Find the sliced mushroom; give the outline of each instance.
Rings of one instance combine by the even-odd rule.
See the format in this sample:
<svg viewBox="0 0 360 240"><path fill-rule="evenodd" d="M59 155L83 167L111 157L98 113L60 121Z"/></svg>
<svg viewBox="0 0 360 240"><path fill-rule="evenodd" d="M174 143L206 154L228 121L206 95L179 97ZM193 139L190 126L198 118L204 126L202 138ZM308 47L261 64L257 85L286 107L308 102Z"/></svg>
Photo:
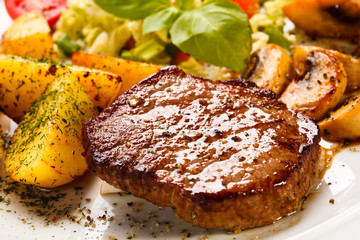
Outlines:
<svg viewBox="0 0 360 240"><path fill-rule="evenodd" d="M349 55L341 53L341 52L330 50L331 53L341 61L344 67L347 77L347 86L346 90L350 92L356 90L360 88L360 59L355 58Z"/></svg>
<svg viewBox="0 0 360 240"><path fill-rule="evenodd" d="M360 58L360 46L358 46L355 50L352 55L356 58Z"/></svg>
<svg viewBox="0 0 360 240"><path fill-rule="evenodd" d="M358 0L349 0L334 6L328 9L333 15L334 17L344 21L351 22L359 20L360 14L360 1Z"/></svg>
<svg viewBox="0 0 360 240"><path fill-rule="evenodd" d="M327 140L333 141L337 141L345 139L351 140L360 138L360 125L358 124L360 121L360 95L352 98L344 105L331 114L330 116L319 123L320 130L322 137Z"/></svg>
<svg viewBox="0 0 360 240"><path fill-rule="evenodd" d="M286 16L299 28L304 30L307 34L315 36L326 37L351 38L360 38L360 20L353 21L349 21L343 18L344 14L335 14L328 8L323 8L319 5L318 1L312 0L295 0L295 1L283 7L283 11ZM342 11L342 12L346 13L345 6ZM334 8L342 9L338 6ZM347 0L343 5L348 2Z"/></svg>
<svg viewBox="0 0 360 240"><path fill-rule="evenodd" d="M297 71L298 75L289 85L280 98L290 109L295 109L314 120L320 120L332 109L338 104L346 88L347 82L346 74L342 63L334 56L329 51L318 49L308 52L294 48L293 63Z"/></svg>
<svg viewBox="0 0 360 240"><path fill-rule="evenodd" d="M350 1L348 0L317 0L318 3L321 8L326 8L334 6L339 5L347 1Z"/></svg>
<svg viewBox="0 0 360 240"><path fill-rule="evenodd" d="M243 77L247 79L256 83L260 87L268 88L274 92L278 95L282 93L288 84L290 79L289 75L291 70L291 58L286 52L286 51L277 45L273 44L267 44L252 54L249 66Z"/></svg>
<svg viewBox="0 0 360 240"><path fill-rule="evenodd" d="M327 51L340 60L340 61L343 65L347 76L347 86L346 90L347 92L351 92L360 89L360 59L354 57L334 50L328 50L322 49L325 51ZM304 52L301 54L306 54L311 51L314 50L318 49L318 50L323 48L312 46L296 46L295 48L298 55L300 51Z"/></svg>

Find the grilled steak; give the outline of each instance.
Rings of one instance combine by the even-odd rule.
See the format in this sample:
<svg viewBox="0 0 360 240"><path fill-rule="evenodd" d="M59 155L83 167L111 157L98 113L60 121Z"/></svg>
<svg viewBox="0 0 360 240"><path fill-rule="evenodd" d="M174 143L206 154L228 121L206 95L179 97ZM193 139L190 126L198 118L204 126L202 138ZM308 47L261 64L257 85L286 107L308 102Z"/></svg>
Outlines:
<svg viewBox="0 0 360 240"><path fill-rule="evenodd" d="M257 88L254 83L243 81L215 82L186 74L175 67L167 67L139 83L121 96L98 116L83 126L83 143L89 168L104 180L116 187L129 191L135 196L141 197L161 206L171 206L178 216L200 227L233 230L249 228L269 224L297 210L308 193L314 179L321 174L319 155L319 138L317 125L304 116L286 108L285 104L278 101L270 90Z"/></svg>

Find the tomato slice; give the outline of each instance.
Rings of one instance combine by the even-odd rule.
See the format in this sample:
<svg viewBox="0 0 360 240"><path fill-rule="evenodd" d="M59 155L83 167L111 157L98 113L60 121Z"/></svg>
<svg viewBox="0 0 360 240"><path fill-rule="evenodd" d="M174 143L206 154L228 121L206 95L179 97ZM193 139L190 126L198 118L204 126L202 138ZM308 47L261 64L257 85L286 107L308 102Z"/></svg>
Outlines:
<svg viewBox="0 0 360 240"><path fill-rule="evenodd" d="M185 53L180 50L176 53L176 54L174 58L174 63L175 65L179 65L181 63L188 60L190 57L191 56Z"/></svg>
<svg viewBox="0 0 360 240"><path fill-rule="evenodd" d="M239 7L243 9L247 14L250 17L258 12L260 7L259 6L259 1L257 0L229 0L239 5Z"/></svg>
<svg viewBox="0 0 360 240"><path fill-rule="evenodd" d="M14 19L25 13L30 10L34 10L36 9L41 11L44 15L48 22L51 27L55 25L59 18L61 14L62 8L67 6L67 0L5 0L5 6L11 18Z"/></svg>

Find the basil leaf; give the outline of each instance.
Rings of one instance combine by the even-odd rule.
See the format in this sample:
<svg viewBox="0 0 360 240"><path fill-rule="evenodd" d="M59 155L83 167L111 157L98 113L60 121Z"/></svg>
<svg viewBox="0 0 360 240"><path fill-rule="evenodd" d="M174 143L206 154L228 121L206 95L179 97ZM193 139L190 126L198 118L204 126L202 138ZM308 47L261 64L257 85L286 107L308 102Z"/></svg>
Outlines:
<svg viewBox="0 0 360 240"><path fill-rule="evenodd" d="M169 30L172 25L176 19L180 14L180 10L174 6L170 6L170 7L163 9L156 13L149 16L144 19L143 28L143 34L144 34L155 31L164 30Z"/></svg>
<svg viewBox="0 0 360 240"><path fill-rule="evenodd" d="M290 46L294 44L291 41L285 37L281 30L272 26L266 26L263 31L265 33L268 35L269 35L269 43L273 43L278 45L283 48L288 52L291 52Z"/></svg>
<svg viewBox="0 0 360 240"><path fill-rule="evenodd" d="M106 11L118 17L133 20L138 20L143 19L151 14L156 12L161 9L166 7L171 6L171 0L93 0L97 5Z"/></svg>
<svg viewBox="0 0 360 240"><path fill-rule="evenodd" d="M60 39L55 42L55 43L58 47L66 56L71 57L74 51L79 51L81 48L79 44L71 39L67 34L63 34L60 38Z"/></svg>
<svg viewBox="0 0 360 240"><path fill-rule="evenodd" d="M194 0L177 0L176 2L176 6L180 9L185 10L190 10L192 7Z"/></svg>
<svg viewBox="0 0 360 240"><path fill-rule="evenodd" d="M177 48L174 44L170 43L166 45L165 46L165 52L170 56L173 58L174 58L176 54L177 54L179 50L178 47Z"/></svg>
<svg viewBox="0 0 360 240"><path fill-rule="evenodd" d="M219 66L224 66L240 73L244 72L247 66L247 61L250 55L251 51L252 42L250 25L246 13L235 3L225 0L213 0L191 11L185 11L174 23L170 30L172 40L175 45L184 52L189 54L199 60Z"/></svg>

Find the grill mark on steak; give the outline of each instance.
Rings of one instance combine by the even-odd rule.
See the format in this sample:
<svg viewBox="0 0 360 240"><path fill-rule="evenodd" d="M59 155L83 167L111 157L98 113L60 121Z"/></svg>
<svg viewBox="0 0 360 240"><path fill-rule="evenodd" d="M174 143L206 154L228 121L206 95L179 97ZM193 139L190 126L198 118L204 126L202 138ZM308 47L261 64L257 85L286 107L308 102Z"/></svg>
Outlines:
<svg viewBox="0 0 360 240"><path fill-rule="evenodd" d="M309 190L318 164L319 142L320 138L317 126L307 118L286 108L285 104L276 100L275 94L268 90L257 88L255 84L241 80L215 83L211 81L189 75L174 67L168 67L136 85L120 97L97 117L85 124L83 130L83 143L89 168L93 170L102 178L117 187L162 206L171 206L179 216L196 225L207 228L242 229L268 224L296 210ZM196 219L191 213L196 211Z"/></svg>

